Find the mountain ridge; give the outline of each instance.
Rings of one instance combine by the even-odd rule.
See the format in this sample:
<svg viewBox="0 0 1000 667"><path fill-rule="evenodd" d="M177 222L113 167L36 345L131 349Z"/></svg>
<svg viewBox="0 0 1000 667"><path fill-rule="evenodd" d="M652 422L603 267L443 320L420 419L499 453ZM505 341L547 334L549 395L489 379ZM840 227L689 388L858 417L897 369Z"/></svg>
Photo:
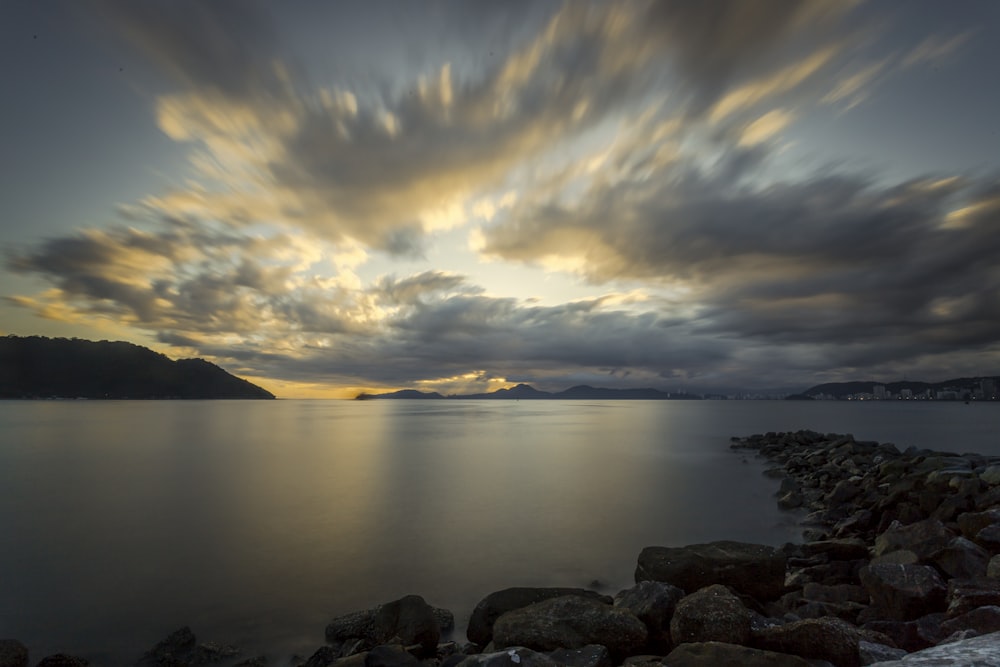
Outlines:
<svg viewBox="0 0 1000 667"><path fill-rule="evenodd" d="M0 399L67 398L108 399L275 399L274 395L253 383L233 375L216 365L202 359L172 359L145 347L122 341L95 341L91 340L7 335L0 338Z"/></svg>
<svg viewBox="0 0 1000 667"><path fill-rule="evenodd" d="M487 393L443 395L437 392L425 392L409 389L380 394L360 393L355 400L433 399L452 400L701 400L701 396L680 392L666 392L652 388L622 389L605 388L586 385L577 385L559 392L549 392L538 390L524 382L513 387L500 389Z"/></svg>

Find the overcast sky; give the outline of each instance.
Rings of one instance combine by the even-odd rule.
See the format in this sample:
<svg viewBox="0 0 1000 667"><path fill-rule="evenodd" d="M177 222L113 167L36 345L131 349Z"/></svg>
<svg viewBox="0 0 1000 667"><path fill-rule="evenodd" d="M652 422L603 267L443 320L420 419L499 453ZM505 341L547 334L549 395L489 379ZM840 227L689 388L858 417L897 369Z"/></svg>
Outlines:
<svg viewBox="0 0 1000 667"><path fill-rule="evenodd" d="M688 389L797 386L848 379L928 379L1000 372L1000 3L989 0L849 2L845 0L664 0L660 2L320 2L11 0L0 5L0 333L130 340L176 357L203 356L284 396L349 396L364 388L484 392L522 381L556 391L574 384Z"/></svg>

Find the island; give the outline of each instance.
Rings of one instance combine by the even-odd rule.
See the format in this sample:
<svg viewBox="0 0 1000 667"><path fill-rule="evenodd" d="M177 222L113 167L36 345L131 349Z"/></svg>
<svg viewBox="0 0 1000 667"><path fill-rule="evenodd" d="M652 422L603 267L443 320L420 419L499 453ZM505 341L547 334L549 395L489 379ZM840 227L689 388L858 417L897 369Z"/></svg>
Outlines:
<svg viewBox="0 0 1000 667"><path fill-rule="evenodd" d="M693 400L701 400L700 395L683 392L667 392L650 388L635 388L621 389L594 387L582 384L559 392L549 392L538 390L527 384L522 383L510 388L506 388L487 393L444 395L437 392L425 392L409 389L389 393L375 394L362 393L357 396L356 400L395 399L506 400Z"/></svg>
<svg viewBox="0 0 1000 667"><path fill-rule="evenodd" d="M232 375L216 365L201 359L186 359L174 360L144 347L125 342L7 335L0 338L0 399L275 399L272 393L248 381Z"/></svg>

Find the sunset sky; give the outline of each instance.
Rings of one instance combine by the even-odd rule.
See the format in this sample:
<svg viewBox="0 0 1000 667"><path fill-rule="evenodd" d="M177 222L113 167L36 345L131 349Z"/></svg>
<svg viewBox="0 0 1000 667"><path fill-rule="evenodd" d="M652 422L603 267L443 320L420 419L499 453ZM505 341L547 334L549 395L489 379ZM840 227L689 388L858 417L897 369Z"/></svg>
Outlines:
<svg viewBox="0 0 1000 667"><path fill-rule="evenodd" d="M578 384L686 389L796 387L847 379L927 379L1000 373L1000 1L846 0L551 2L322 2L9 0L0 5L0 175L0 333L126 340L178 357L202 356L283 396L352 396L360 390L488 391L523 381L551 391Z"/></svg>

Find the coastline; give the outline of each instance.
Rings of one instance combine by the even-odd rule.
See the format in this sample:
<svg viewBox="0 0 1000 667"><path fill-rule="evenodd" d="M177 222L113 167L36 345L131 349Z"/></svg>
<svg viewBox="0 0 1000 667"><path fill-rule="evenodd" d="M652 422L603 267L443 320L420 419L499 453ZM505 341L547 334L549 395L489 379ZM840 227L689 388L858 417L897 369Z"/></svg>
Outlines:
<svg viewBox="0 0 1000 667"><path fill-rule="evenodd" d="M412 664L556 664L587 665L638 664L725 664L725 655L746 665L768 652L779 654L787 665L797 659L824 660L835 665L858 665L928 649L957 651L976 646L974 638L1000 629L1000 458L911 448L901 452L893 444L856 441L850 436L799 431L735 438L731 446L737 452L751 451L775 464L766 474L782 479L778 505L808 513L803 520L805 542L776 548L732 542L644 549L638 558L636 585L612 598L579 589L508 589L491 594L477 605L467 633L471 643L439 642L448 629L447 617L415 595L332 620L326 631L327 643L297 665ZM197 643L192 633L178 631L134 664L289 664L282 658L238 657L229 648ZM473 627L478 614L492 621L488 635ZM618 627L612 637L601 636L600 628Z"/></svg>

